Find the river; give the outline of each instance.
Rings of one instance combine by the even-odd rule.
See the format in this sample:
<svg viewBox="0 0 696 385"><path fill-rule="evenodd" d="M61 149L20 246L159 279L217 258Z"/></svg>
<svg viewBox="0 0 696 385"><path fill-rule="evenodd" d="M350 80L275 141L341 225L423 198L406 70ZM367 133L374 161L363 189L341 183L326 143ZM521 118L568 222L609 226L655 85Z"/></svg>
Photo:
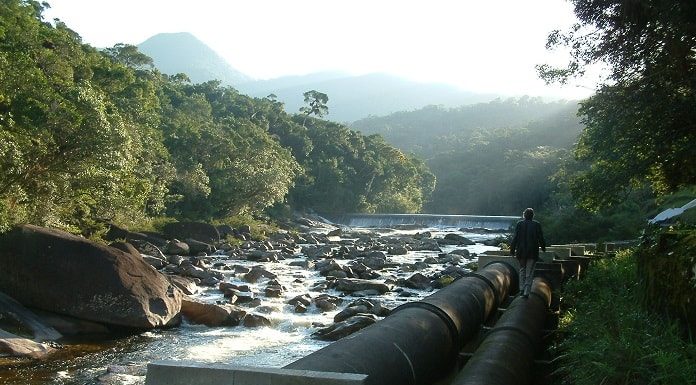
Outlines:
<svg viewBox="0 0 696 385"><path fill-rule="evenodd" d="M269 327L256 328L232 327L209 327L184 323L178 327L166 330L156 330L134 335L98 339L90 338L61 340L59 352L44 361L37 361L0 358L0 383L16 385L23 384L144 384L144 364L153 360L189 360L257 366L281 367L329 344L311 337L319 324L332 325L334 315L354 299L348 294L337 310L323 313L312 305L306 313L295 314L292 306L285 303L288 299L306 293L317 295L309 290L314 284L325 279L316 271L289 265L296 258L281 261L264 263L226 259L225 264L248 266L260 265L278 275L277 279L287 290L281 298L269 298L261 296L262 304L251 310L267 317L273 324ZM439 226L407 230L381 229L352 228L356 231L372 232L377 236L409 236L417 232L430 231L434 237L442 237L448 233L456 233L467 237L477 243L469 246L442 246L443 252L464 248L474 254L499 248L481 243L500 235L483 231L462 231L456 227ZM392 291L377 297L389 308L430 295L433 290L414 290L405 288L401 291ZM387 260L398 264L411 263L438 256L436 251L410 251L405 255L390 255ZM380 282L388 279L407 278L415 273L394 267L381 270ZM224 299L220 291L209 287L194 296L209 303ZM243 282L237 277L227 277L226 282L249 284L256 293L263 293L267 280L263 279L254 284ZM419 272L428 275L441 271L444 266L434 263ZM346 295L329 289L328 294L340 296ZM336 260L342 265L350 260ZM459 264L475 261L474 257ZM113 373L105 376L110 366Z"/></svg>

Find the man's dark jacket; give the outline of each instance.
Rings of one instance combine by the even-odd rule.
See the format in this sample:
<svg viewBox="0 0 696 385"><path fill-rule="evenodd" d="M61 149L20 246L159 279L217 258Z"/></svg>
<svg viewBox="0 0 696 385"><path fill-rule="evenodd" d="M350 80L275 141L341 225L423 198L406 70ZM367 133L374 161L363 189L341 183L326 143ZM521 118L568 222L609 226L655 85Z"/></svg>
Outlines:
<svg viewBox="0 0 696 385"><path fill-rule="evenodd" d="M517 223L511 245L511 254L520 259L539 259L539 247L541 247L544 252L546 247L540 223L533 220L522 220Z"/></svg>

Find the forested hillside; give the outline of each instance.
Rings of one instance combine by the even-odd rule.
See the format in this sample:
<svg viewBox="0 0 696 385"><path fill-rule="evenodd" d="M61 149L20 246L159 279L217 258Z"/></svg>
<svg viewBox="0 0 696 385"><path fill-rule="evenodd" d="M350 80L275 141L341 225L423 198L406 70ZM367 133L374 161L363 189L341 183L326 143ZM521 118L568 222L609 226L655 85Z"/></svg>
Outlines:
<svg viewBox="0 0 696 385"><path fill-rule="evenodd" d="M255 212L287 201L299 208L314 208L326 211L375 211L408 212L418 211L433 189L434 179L421 162L386 144L380 137L366 137L338 124L315 118L311 109L300 115L287 114L277 100L250 98L214 81L193 85L185 74L166 76L154 68L152 60L132 46L120 44L102 51L82 43L78 34L59 21L53 25L42 20L42 4L33 1L3 0L0 15L0 229L22 221L80 231L103 221L114 221L125 224L158 215L207 220L245 212Z"/></svg>
<svg viewBox="0 0 696 385"><path fill-rule="evenodd" d="M538 98L523 97L448 109L436 106L431 106L415 111L397 113L384 117L373 117L353 123L354 127L364 132L382 134L391 143L405 151L412 152L425 159L436 176L438 183L432 198L425 208L430 212L456 214L467 213L513 215L526 206L538 207L548 200L554 188L551 178L558 170L563 159L568 158L582 128L577 117L577 102L560 101L547 104Z"/></svg>

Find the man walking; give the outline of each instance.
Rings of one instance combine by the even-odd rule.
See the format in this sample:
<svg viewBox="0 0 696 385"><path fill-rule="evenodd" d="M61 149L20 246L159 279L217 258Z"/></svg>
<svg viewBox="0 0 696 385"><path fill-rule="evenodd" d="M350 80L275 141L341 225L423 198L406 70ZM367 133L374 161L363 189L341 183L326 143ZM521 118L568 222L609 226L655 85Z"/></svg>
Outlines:
<svg viewBox="0 0 696 385"><path fill-rule="evenodd" d="M545 253L546 247L542 231L541 224L533 219L534 213L533 208L526 208L523 213L524 220L519 221L516 225L515 232L510 247L510 253L518 259L520 265L519 276L519 289L522 297L527 298L531 289L534 273L534 268L536 263L539 259L539 246Z"/></svg>

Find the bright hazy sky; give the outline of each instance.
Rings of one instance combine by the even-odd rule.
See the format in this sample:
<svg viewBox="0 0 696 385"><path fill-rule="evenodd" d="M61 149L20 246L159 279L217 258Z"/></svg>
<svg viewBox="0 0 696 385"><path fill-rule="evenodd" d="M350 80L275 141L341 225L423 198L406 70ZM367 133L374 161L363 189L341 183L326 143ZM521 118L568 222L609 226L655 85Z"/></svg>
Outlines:
<svg viewBox="0 0 696 385"><path fill-rule="evenodd" d="M117 43L139 44L151 36L163 32L190 32L216 51L238 70L254 78L261 79L323 71L340 71L356 74L383 72L418 81L448 83L469 91L515 95L534 95L569 98L585 97L592 93L594 83L586 79L569 86L547 86L537 78L534 64L563 63L568 59L561 54L552 54L545 50L546 35L554 29L565 29L575 21L571 5L564 0L327 0L50 0L51 9L44 14L47 21L57 17L82 36L83 41L97 47L112 46Z"/></svg>

